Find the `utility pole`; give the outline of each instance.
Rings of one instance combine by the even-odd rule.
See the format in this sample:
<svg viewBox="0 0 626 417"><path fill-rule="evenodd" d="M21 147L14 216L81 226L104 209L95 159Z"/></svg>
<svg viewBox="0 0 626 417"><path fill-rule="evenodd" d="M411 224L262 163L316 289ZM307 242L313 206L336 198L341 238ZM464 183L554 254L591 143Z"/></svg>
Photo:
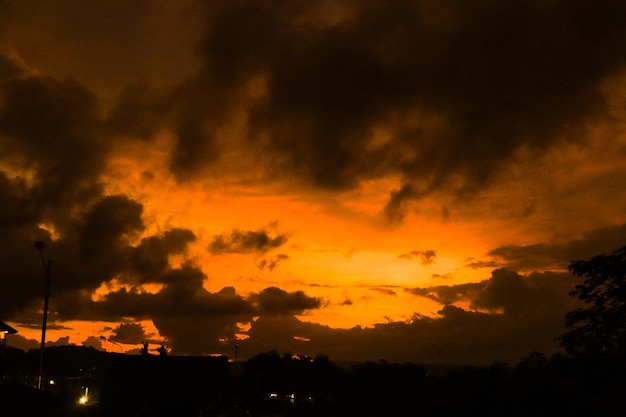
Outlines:
<svg viewBox="0 0 626 417"><path fill-rule="evenodd" d="M42 329L40 353L38 384L37 388L42 389L44 354L46 336L46 332L48 309L48 304L50 292L51 276L51 269L52 263L51 259L46 262L43 250L45 246L44 242L40 241L35 241L34 244L37 250L39 251L43 265L45 274L45 286L44 299L43 316Z"/></svg>

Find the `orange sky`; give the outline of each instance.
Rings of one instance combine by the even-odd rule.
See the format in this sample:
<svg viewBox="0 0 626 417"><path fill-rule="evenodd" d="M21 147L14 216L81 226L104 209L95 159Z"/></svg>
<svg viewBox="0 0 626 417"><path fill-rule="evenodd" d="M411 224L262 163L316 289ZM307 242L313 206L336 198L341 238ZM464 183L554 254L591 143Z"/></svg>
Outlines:
<svg viewBox="0 0 626 417"><path fill-rule="evenodd" d="M0 195L6 203L0 213L4 232L2 294L9 294L0 316L20 331L8 342L27 349L39 346L43 270L32 241L43 240L54 268L48 341L89 345L111 351L136 351L143 340L170 345L174 354L230 353L239 338L244 358L269 349L339 358L464 362L515 361L534 350L556 352L565 314L577 305L567 294L576 282L566 271L568 262L623 247L626 228L626 117L626 61L621 53L626 12L619 4L571 6L565 2L480 5L416 2L232 2L207 5L197 1L133 3L118 1L3 2L0 13Z"/></svg>

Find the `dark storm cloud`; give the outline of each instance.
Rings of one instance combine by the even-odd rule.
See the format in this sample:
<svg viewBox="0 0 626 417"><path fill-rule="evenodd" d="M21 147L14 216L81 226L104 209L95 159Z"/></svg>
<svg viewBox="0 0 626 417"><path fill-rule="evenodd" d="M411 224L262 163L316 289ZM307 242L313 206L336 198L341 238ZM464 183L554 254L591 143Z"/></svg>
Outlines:
<svg viewBox="0 0 626 417"><path fill-rule="evenodd" d="M119 264L125 260L130 248L121 239L132 239L145 228L141 217L143 210L142 205L124 195L107 196L93 206L86 216L79 235L79 245L82 259L93 260L103 267L111 263L111 259L118 259Z"/></svg>
<svg viewBox="0 0 626 417"><path fill-rule="evenodd" d="M167 282L167 274L171 269L168 259L170 255L182 254L186 252L188 244L195 241L196 237L190 230L177 228L166 231L162 236L151 236L142 239L140 243L135 247L130 256L130 267L133 271L133 276L139 277L139 283L150 282ZM132 282L132 276L127 278Z"/></svg>
<svg viewBox="0 0 626 417"><path fill-rule="evenodd" d="M150 339L146 334L144 329L141 325L133 323L122 323L113 330L113 334L110 338L110 340L115 342L129 344L138 344Z"/></svg>
<svg viewBox="0 0 626 417"><path fill-rule="evenodd" d="M68 319L78 318L83 314L81 299L104 283L108 282L122 273L128 268L128 258L134 249L128 242L145 228L141 219L142 205L124 195L114 195L102 198L90 207L81 207L85 212L75 217L67 216L72 227L63 233L57 241L48 240L45 250L46 257L52 262L52 294L50 304L51 313L58 314L59 318ZM37 298L42 296L33 290L32 296Z"/></svg>
<svg viewBox="0 0 626 417"><path fill-rule="evenodd" d="M42 209L42 220L55 220L62 227L61 217L65 212L98 196L101 189L97 179L104 166L107 149L102 140L99 110L94 96L80 85L72 81L59 81L44 77L17 77L5 81L0 86L0 144L3 149L3 159L18 170L33 170L35 176L29 197L31 202Z"/></svg>
<svg viewBox="0 0 626 417"><path fill-rule="evenodd" d="M15 334L7 338L7 345L18 348L25 351L39 349L40 345L40 340L28 339L23 336L19 334ZM46 340L46 347L53 346L65 346L69 345L69 336L59 337L56 341L50 340Z"/></svg>
<svg viewBox="0 0 626 417"><path fill-rule="evenodd" d="M169 255L185 253L188 243L194 240L194 235L186 229L172 229L161 234L142 239L136 247L129 246L120 230L137 227L142 228L135 210L140 209L135 202L128 200L121 206L126 209L106 213L107 218L117 217L115 221L125 218L126 225L118 228L117 239L97 241L99 248L94 249L94 253L84 258L81 247L75 248L62 239L50 246L64 258L59 259L59 271L54 271L53 296L50 303L52 312L61 320L81 319L88 320L120 321L125 317L149 318L150 302L163 302L150 294L138 289L135 285L149 283L170 284L168 291L176 291L180 294L194 293L206 277L200 270L184 264L181 269L173 269L167 262ZM90 293L83 290L93 290L103 283L111 289L112 279L130 285L130 290L121 290L113 293L105 302L93 303ZM108 305L114 299L121 304L117 307ZM118 204L126 200L118 198ZM60 285L67 281L67 286ZM73 260L67 257L76 256Z"/></svg>
<svg viewBox="0 0 626 417"><path fill-rule="evenodd" d="M272 350L276 350L279 352L296 352L306 354L310 353L309 344L294 339L294 337L306 337L312 335L312 331L311 327L315 328L323 326L312 324L306 324L292 316L285 315L283 316L264 316L259 318L252 324L252 328L248 332L251 338L239 342L241 352L266 352ZM324 328L330 330L329 328L324 326Z"/></svg>
<svg viewBox="0 0 626 417"><path fill-rule="evenodd" d="M183 178L202 167L202 161L215 159L215 132L232 118L235 107L247 106L249 146L262 155L271 155L273 170L291 175L313 186L334 190L356 187L362 179L400 173L404 184L392 193L386 212L391 219L403 214L403 201L439 190L451 190L461 195L473 194L492 179L521 147L539 152L554 144L559 136L581 136L584 120L604 114L604 103L598 86L605 78L625 69L626 58L621 49L626 40L626 6L619 2L572 4L566 1L542 2L454 2L438 3L415 1L345 3L342 14L319 19L322 2L276 2L221 3L210 8L206 33L199 50L205 62L201 71L173 96L179 136L173 169ZM254 79L264 79L263 93L247 99L243 87ZM390 138L377 142L371 139L372 130L384 126Z"/></svg>
<svg viewBox="0 0 626 417"><path fill-rule="evenodd" d="M269 250L277 248L287 242L287 236L283 234L279 234L272 236L269 231L265 230L249 231L243 231L236 229L228 235L216 235L208 248L211 254L216 255L227 253L250 253L252 252L263 253Z"/></svg>
<svg viewBox="0 0 626 417"><path fill-rule="evenodd" d="M86 347L90 347L95 349L98 350L103 350L103 343L104 339L102 339L99 337L93 336L89 336L86 340L82 342L82 345Z"/></svg>
<svg viewBox="0 0 626 417"><path fill-rule="evenodd" d="M231 288L225 288L217 293L210 293L201 286L206 276L197 268L188 265L180 269L173 270L169 272L166 286L156 293L143 292L135 288L129 290L123 289L109 293L101 300L94 303L88 302L87 308L92 309L92 319L118 321L125 317L133 317L139 319L148 319L156 316L183 317L193 318L195 316L252 316L253 310L249 304Z"/></svg>
<svg viewBox="0 0 626 417"><path fill-rule="evenodd" d="M576 239L560 244L539 243L523 246L513 245L501 246L490 251L489 255L502 259L507 267L519 270L527 270L552 268L565 269L571 261L590 258L600 253L609 253L626 245L626 225L618 225L587 231L580 239Z"/></svg>
<svg viewBox="0 0 626 417"><path fill-rule="evenodd" d="M393 322L376 325L372 328L333 329L319 324L303 322L294 317L263 317L254 322L249 332L250 338L239 342L239 352L262 352L274 349L280 352L296 352L314 357L320 354L352 361L377 361L384 358L396 362L409 362L429 364L455 364L488 365L496 361L514 364L534 350L551 354L557 350L554 332L561 331L561 322L540 326L528 321L511 321L504 316L468 311L452 306L445 306L436 318L417 317L407 322Z"/></svg>
<svg viewBox="0 0 626 417"><path fill-rule="evenodd" d="M390 220L400 220L409 200L440 191L469 196L491 181L520 148L538 152L559 144L556 137L584 136L585 122L605 114L599 84L625 69L626 5L620 2L573 3L564 1L442 2L401 1L387 2L346 2L334 16L324 15L321 2L217 2L205 4L206 32L197 49L203 66L196 72L189 59L171 59L171 52L187 50L187 45L170 45L164 58L155 58L151 35L174 39L167 30L141 30L144 16L158 28L161 14L144 14L147 3L125 3L121 9L102 1L105 19L82 19L92 6L70 7L68 2L39 4L44 12L33 14L27 2L0 17L0 24L8 28L13 17L30 41L43 59L40 71L52 70L55 78L27 68L16 58L0 54L0 202L0 217L2 265L0 316L29 326L40 322L44 272L32 240L46 241L45 257L52 260L51 328L64 319L119 321L150 318L177 354L225 352L222 340L235 341L239 323L253 323L247 340L240 342L248 351L279 350L329 354L334 359L377 359L388 356L391 345L398 360L453 362L463 357L475 362L516 359L534 350L550 352L563 329L564 314L573 308L568 293L573 284L566 274L533 273L525 276L511 271L560 266L623 246L626 225L594 231L570 243L499 247L490 252L512 269L495 270L490 279L477 283L410 290L444 305L436 318L417 316L411 321L344 330L299 321L293 315L323 307L319 298L271 287L245 298L229 287L213 294L202 287L208 277L191 262L172 269L167 257L183 254L195 237L191 231L177 228L132 244L145 230L142 204L125 195L105 195L101 180L111 148L130 135L150 140L164 128L175 135L169 168L180 180L192 180L234 149L219 135L234 121L243 122L244 153L268 170L273 179L287 176L303 185L337 191L358 187L363 179L400 176L398 188L390 191L385 213ZM264 254L285 244L288 236L267 230L235 231L216 237L209 249L213 254L236 253ZM159 85L165 60L174 85L169 91L135 83L148 72ZM119 99L104 112L88 86L110 95L122 91ZM129 285L93 302L93 290L114 280ZM150 294L136 284L159 283L164 287ZM278 256L261 261L269 270L283 259ZM128 337L136 327L118 327L118 337ZM48 51L43 38L54 39Z"/></svg>
<svg viewBox="0 0 626 417"><path fill-rule="evenodd" d="M567 273L535 272L525 276L511 270L502 268L492 271L490 278L480 282L455 285L418 288L407 290L416 295L425 297L446 305L462 302L470 302L470 308L502 313L509 316L526 314L530 312L534 315L549 314L554 311L563 312L569 307L574 307L574 301L568 295L576 284L576 279Z"/></svg>
<svg viewBox="0 0 626 417"><path fill-rule="evenodd" d="M161 336L165 337L175 353L198 354L221 352L224 347L220 340L235 340L238 331L237 323L249 323L254 316L275 316L300 314L306 310L320 308L321 304L319 299L307 296L302 290L290 293L275 287L268 288L257 294L251 294L248 299L243 299L231 286L216 293L211 293L202 288L202 272L191 267L186 267L179 271L172 271L178 278L171 280L162 290L154 294L122 289L108 294L100 301L95 302L85 299L85 311L91 311L91 319L118 321L130 316L136 319L152 319Z"/></svg>
<svg viewBox="0 0 626 417"><path fill-rule="evenodd" d="M240 352L278 351L303 353L312 356L326 354L333 358L359 361L387 358L401 362L489 365L496 360L514 364L533 351L543 352L549 355L558 351L558 337L565 331L564 322L565 314L581 305L568 294L577 281L569 274L537 273L523 276L505 269L493 271L492 277L479 283L416 289L414 294L428 296L444 305L435 317L416 315L408 321L377 324L371 328L334 329L322 325L303 322L291 316L263 316L253 322L248 334L250 338L240 341ZM471 306L469 310L450 304L458 301L469 302Z"/></svg>
<svg viewBox="0 0 626 417"><path fill-rule="evenodd" d="M249 323L255 315L265 315L297 314L307 309L319 308L319 300L307 296L301 291L290 293L274 288L269 288L258 294L252 294L245 300L237 294L234 288L228 287L215 294L210 294L203 289L199 290L191 300L187 300L174 292L170 294L166 292L164 296L169 298L179 306L178 313L173 311L165 314L161 310L153 315L153 320L161 335L167 338L173 348L173 352L191 354L224 353L225 348L229 354L231 349L221 341L234 342L239 331L237 323ZM189 308L190 301L197 304L196 308Z"/></svg>
<svg viewBox="0 0 626 417"><path fill-rule="evenodd" d="M414 250L407 253L398 256L399 258L404 259L408 259L410 260L417 257L422 265L429 265L433 263L436 256L436 251L432 250Z"/></svg>
<svg viewBox="0 0 626 417"><path fill-rule="evenodd" d="M163 124L162 118L166 112L166 107L161 97L147 87L142 85L133 85L123 90L114 107L110 112L106 121L106 127L109 132L113 134L121 134L130 135L145 139L149 139Z"/></svg>
<svg viewBox="0 0 626 417"><path fill-rule="evenodd" d="M118 321L128 317L136 319L151 319L161 335L168 341L173 353L188 354L203 354L217 352L221 347L220 340L234 340L238 322L249 322L256 312L251 304L236 293L234 288L227 287L216 293L207 292L202 286L205 275L199 270L190 266L172 271L165 287L155 294L123 289L106 295L101 301L95 303L85 299L85 309L92 312L91 319Z"/></svg>
<svg viewBox="0 0 626 417"><path fill-rule="evenodd" d="M385 213L390 220L401 219L405 209L404 202L442 189L466 196L486 185L520 148L541 151L552 145L557 137L583 131L583 121L604 114L604 103L598 87L603 80L623 70L626 59L620 50L626 38L622 28L626 20L626 8L619 2L573 5L566 1L542 2L473 3L451 2L436 4L418 0L393 2L347 2L329 12L325 2L236 2L207 4L198 9L187 3L168 16L181 23L181 16L194 16L193 23L184 27L187 41L197 40L198 16L205 16L205 32L196 48L202 66L183 81L179 70L171 71L171 59L156 59L155 50L135 51L143 31L121 43L107 39L107 46L132 42L119 58L138 65L133 70L153 74L137 57L164 64L177 84L168 95L137 84L138 76L123 78L115 67L116 87L127 85L104 124L109 132L149 137L165 125L177 136L169 166L180 179L191 179L230 150L218 140L221 130L243 114L247 122L247 153L257 153L257 162L271 161L270 174L285 174L313 186L334 190L354 188L365 178L400 175L402 182L391 194ZM164 22L156 12L144 17L141 6L123 5L123 19L116 19L116 37L124 39L137 27L160 27ZM89 46L98 26L85 24L89 19L80 18L76 31L85 35L73 40L74 49L67 54L93 55ZM81 99L76 83L61 83L48 79L44 83L61 85L77 104L78 116L93 113L89 97ZM87 140L71 142L90 155L99 155L97 134ZM88 16L87 8L79 8L61 17L63 21ZM67 33L49 30L59 45L68 46ZM6 58L3 75L15 79L15 64ZM20 7L10 8L7 15L24 20L28 15ZM82 68L92 82L97 68L111 68L109 60L96 68ZM92 7L111 17L112 9L99 3ZM22 118L35 108L13 107ZM75 158L75 162L91 168L91 158ZM385 132L385 140L371 136L376 128ZM247 91L256 79L261 87L257 93ZM52 20L35 20L34 24L50 27ZM40 88L22 80L21 89ZM170 10L162 4L154 9ZM21 95L9 94L12 101Z"/></svg>
<svg viewBox="0 0 626 417"><path fill-rule="evenodd" d="M20 53L24 60L39 68L44 68L57 78L64 78L69 74L76 75L81 83L92 85L106 100L112 100L125 85L141 82L149 84L174 83L190 73L195 61L191 47L200 37L202 15L195 0L181 0L176 2L139 0L131 2L120 0L95 0L88 2L69 0L51 0L37 3L15 2L0 2L0 40L3 34Z"/></svg>
<svg viewBox="0 0 626 417"><path fill-rule="evenodd" d="M258 309L260 314L267 315L293 315L302 314L305 310L320 308L321 302L320 298L307 296L303 291L288 292L276 287L269 287L258 293L253 293L249 297L251 301Z"/></svg>
<svg viewBox="0 0 626 417"><path fill-rule="evenodd" d="M19 70L2 72L5 78L0 86L0 140L9 171L0 171L0 197L13 203L0 206L5 238L2 249L7 261L0 290L12 296L1 307L2 318L12 318L25 325L39 322L44 270L33 244L34 239L46 241L45 257L52 260L52 293L49 318L51 329L58 322L71 319L121 322L127 319L152 319L161 334L175 345L174 351L182 353L204 353L217 350L220 339L233 339L237 329L236 323L250 321L255 311L251 304L238 295L232 287L216 293L209 293L201 287L207 276L189 263L176 270L168 264L169 255L183 255L196 236L187 229L172 229L157 235L144 237L135 247L130 244L145 230L142 205L124 195L103 195L99 178L105 166L108 142L102 139L108 134L125 132L145 136L150 134L149 124L134 126L135 131L129 128L124 117L140 115L138 122L154 112L154 107L141 108L150 101L141 90L127 91L109 120L103 122L91 93L73 81L60 82L50 78L26 77ZM263 252L281 245L287 240L282 234L272 237L266 231L236 232L223 241L229 246L223 250ZM90 293L102 284L110 285L113 279L131 285L129 289L115 290L94 303ZM116 329L115 339L136 342L141 335L133 325L125 324ZM159 283L165 286L157 293L148 293L133 284ZM54 225L54 232L39 229L40 224Z"/></svg>
<svg viewBox="0 0 626 417"><path fill-rule="evenodd" d="M569 296L569 292L578 282L576 278L566 273L539 273L535 272L525 276L520 275L507 269L500 269L492 272L492 276L482 291L473 295L471 307L493 311L502 310L507 317L518 317L533 320L541 319L547 320L561 317L563 311L569 311L579 305L576 300Z"/></svg>
<svg viewBox="0 0 626 417"><path fill-rule="evenodd" d="M462 300L467 300L471 298L471 294L481 290L486 284L484 281L479 283L472 283L447 286L449 285L421 288L406 289L415 295L428 298L443 304L450 304Z"/></svg>
<svg viewBox="0 0 626 417"><path fill-rule="evenodd" d="M230 322L231 331L236 317L251 318L252 307L232 291L225 290L216 294L210 294L201 287L207 275L188 264L179 269L172 269L166 261L170 255L183 254L195 237L189 230L176 229L142 239L136 247L129 246L128 239L144 229L141 219L142 206L124 196L103 197L77 219L73 219L73 226L56 241L46 243L45 256L52 260L52 294L50 302L50 329L59 320L89 320L122 321L128 318L152 320L184 317L192 321L197 316L225 316L217 320ZM41 321L37 312L40 308L43 289L43 267L31 240L27 239L25 244L13 246L16 262L2 271L7 280L0 281L4 291L15 296L2 305L3 317L12 317L24 325ZM138 284L152 282L164 284L164 288L157 294L148 293L133 287L112 292L96 303L91 298L91 291L104 283L108 284L115 278L124 283ZM178 340L188 336L179 334L176 326L160 329L169 340ZM24 238L18 235L12 240L24 243Z"/></svg>
<svg viewBox="0 0 626 417"><path fill-rule="evenodd" d="M124 114L136 102L149 103L139 89L132 95L132 90L122 97L118 111L109 122L104 119L94 94L72 78L61 81L24 68L21 60L2 56L0 92L0 147L4 161L0 173L0 198L11 203L0 206L0 225L5 235L0 247L7 261L0 290L12 295L0 308L1 315L10 317L23 310L16 319L28 324L40 306L44 272L38 255L32 245L33 240L46 241L45 257L52 261L52 278L51 319L75 319L87 314L84 291L88 292L115 278L135 282L132 271L147 264L145 250L154 250L153 268L145 270L141 282L162 280L173 275L161 262L170 254L179 254L194 237L189 231L175 230L143 240L136 249L128 243L144 230L142 205L124 195L104 195L100 178L105 169L110 146L115 144L110 135L116 123L114 118Z"/></svg>
<svg viewBox="0 0 626 417"><path fill-rule="evenodd" d="M108 154L107 143L103 140L100 113L96 100L91 92L73 80L60 81L24 70L17 60L10 71L3 71L0 86L0 146L3 162L0 174L0 196L7 204L1 204L0 214L3 237L0 247L6 261L0 286L3 293L12 295L0 306L1 314L10 316L21 308L37 309L42 296L44 268L33 245L34 240L46 241L45 255L52 260L53 290L57 295L66 296L65 292L83 289L92 289L111 276L106 274L115 269L116 260L98 263L106 255L122 255L121 242L125 235L141 228L137 215L142 209L135 203L123 196L102 197L103 188L99 181ZM42 229L39 225L53 225L52 232Z"/></svg>

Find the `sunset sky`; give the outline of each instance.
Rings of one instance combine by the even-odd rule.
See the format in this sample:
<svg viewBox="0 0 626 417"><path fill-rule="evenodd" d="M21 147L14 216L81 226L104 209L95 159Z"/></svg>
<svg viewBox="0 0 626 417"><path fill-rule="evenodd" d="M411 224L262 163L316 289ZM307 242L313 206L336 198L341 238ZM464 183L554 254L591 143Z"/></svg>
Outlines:
<svg viewBox="0 0 626 417"><path fill-rule="evenodd" d="M47 338L50 345L83 344L114 352L137 352L142 342L170 345L173 354L222 354L243 359L271 350L311 355L326 354L333 360L374 360L485 364L499 361L515 363L534 351L556 353L566 313L580 306L568 293L580 281L566 270L569 263L626 246L626 1L328 1L62 0L34 1L3 0L0 9L0 319L19 330L7 343L28 350L40 344L45 270L33 241L45 241L44 258L52 261L52 283Z"/></svg>

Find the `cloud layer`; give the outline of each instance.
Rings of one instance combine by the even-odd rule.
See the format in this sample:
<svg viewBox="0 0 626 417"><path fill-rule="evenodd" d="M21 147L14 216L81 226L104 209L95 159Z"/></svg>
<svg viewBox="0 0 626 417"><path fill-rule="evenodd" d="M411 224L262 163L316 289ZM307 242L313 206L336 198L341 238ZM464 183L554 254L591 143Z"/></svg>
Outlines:
<svg viewBox="0 0 626 417"><path fill-rule="evenodd" d="M534 350L555 352L565 313L576 305L567 295L575 283L563 271L569 262L624 246L626 201L617 195L626 186L624 128L626 5L616 1L573 5L566 1L450 2L411 1L377 2L286 1L180 2L77 2L59 0L38 4L39 14L29 4L0 4L0 248L2 266L0 317L27 328L39 324L42 269L31 242L46 241L45 256L52 260L51 327L71 321L105 322L110 341L128 345L159 337L180 354L229 353L236 342L249 354L271 349L328 354L333 358L458 362L513 361ZM451 256L432 242L402 237L407 246L389 252L416 276L424 271L440 280L386 285L397 270L377 271L376 284L361 284L373 268L364 260L363 276L337 269L345 281L322 276L305 281L315 261L301 260L307 244L303 231L316 228L304 217L300 227L283 228L283 219L293 215L267 196L280 195L293 206L311 204L311 213L337 207L337 218L359 221L366 215L353 209L376 187L382 187L376 208L385 223L403 229L403 219L417 207L435 206L443 222L494 220L495 231L509 209L525 219L576 218L574 193L583 207L597 207L584 227L572 220L559 229L568 233L543 233L539 219L525 230L529 235L514 241L498 240L463 266L482 277L440 286L443 278L462 274L446 264ZM426 300L439 306L431 315L406 313L411 317L369 327L334 328L305 319L334 307L353 309L367 297L352 292L356 287L389 299L412 296L416 307ZM232 190L260 202L252 217L225 224L209 214L190 218L166 212L170 205L199 191ZM562 148L578 155L612 155L605 165L589 157L573 172L548 177L552 159ZM348 235L330 223L317 225L317 234ZM516 194L528 182L545 194ZM158 337L139 324L151 320L158 332ZM213 204L229 206L211 194L205 210ZM335 253L340 250L314 247L310 253ZM223 262L224 278L210 265ZM594 202L582 190L603 198ZM552 181L567 185L551 191Z"/></svg>

